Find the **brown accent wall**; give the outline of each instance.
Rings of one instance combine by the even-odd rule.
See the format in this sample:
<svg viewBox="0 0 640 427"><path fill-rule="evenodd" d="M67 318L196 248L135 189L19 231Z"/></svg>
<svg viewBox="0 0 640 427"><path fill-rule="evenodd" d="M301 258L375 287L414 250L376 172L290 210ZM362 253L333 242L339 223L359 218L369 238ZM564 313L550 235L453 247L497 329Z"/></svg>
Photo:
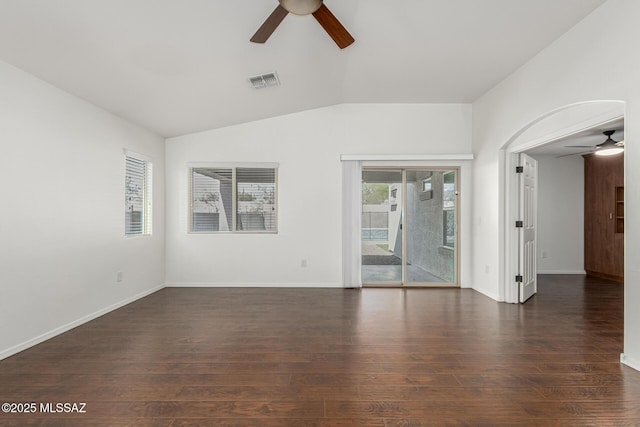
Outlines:
<svg viewBox="0 0 640 427"><path fill-rule="evenodd" d="M621 197L624 193L624 154L605 157L589 154L584 156L585 166L585 222L585 269L588 275L619 281L624 281L624 201Z"/></svg>

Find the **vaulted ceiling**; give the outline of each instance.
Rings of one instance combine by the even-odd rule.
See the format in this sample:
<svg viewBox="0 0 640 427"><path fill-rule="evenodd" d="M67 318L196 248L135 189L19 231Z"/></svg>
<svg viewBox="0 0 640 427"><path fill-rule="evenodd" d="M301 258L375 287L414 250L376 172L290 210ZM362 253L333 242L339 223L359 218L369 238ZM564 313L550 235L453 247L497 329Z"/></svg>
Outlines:
<svg viewBox="0 0 640 427"><path fill-rule="evenodd" d="M354 44L341 51L311 16L288 15L264 46L248 40L277 5L277 0L0 0L0 59L163 136L174 136L341 103L429 103L472 102L591 12L606 0L325 0L329 8L356 39ZM282 83L279 87L256 90L249 87L247 76L276 71Z"/></svg>

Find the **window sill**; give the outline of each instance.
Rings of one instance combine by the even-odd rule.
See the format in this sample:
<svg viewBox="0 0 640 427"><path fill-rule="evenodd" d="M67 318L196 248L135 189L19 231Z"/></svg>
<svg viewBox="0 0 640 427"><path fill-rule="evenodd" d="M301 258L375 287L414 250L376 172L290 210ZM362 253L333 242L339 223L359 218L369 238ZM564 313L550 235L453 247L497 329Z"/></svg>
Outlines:
<svg viewBox="0 0 640 427"><path fill-rule="evenodd" d="M188 231L188 235L277 235L279 231Z"/></svg>

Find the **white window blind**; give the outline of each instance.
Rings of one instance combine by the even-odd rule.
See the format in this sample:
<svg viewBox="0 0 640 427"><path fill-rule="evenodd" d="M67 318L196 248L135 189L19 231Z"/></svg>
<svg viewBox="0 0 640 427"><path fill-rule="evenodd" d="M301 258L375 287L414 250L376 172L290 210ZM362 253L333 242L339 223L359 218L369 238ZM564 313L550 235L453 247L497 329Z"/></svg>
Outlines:
<svg viewBox="0 0 640 427"><path fill-rule="evenodd" d="M191 196L192 214L191 232L207 232L232 231L232 188L233 173L232 169L209 168L192 168Z"/></svg>
<svg viewBox="0 0 640 427"><path fill-rule="evenodd" d="M269 232L273 233L277 232L276 196L277 184L277 169L273 168L243 167L199 167L191 169L191 220L190 231L196 233L235 232L247 232L254 233Z"/></svg>
<svg viewBox="0 0 640 427"><path fill-rule="evenodd" d="M145 160L129 155L125 155L125 235L142 235L151 234L151 193L152 171L152 164Z"/></svg>
<svg viewBox="0 0 640 427"><path fill-rule="evenodd" d="M237 216L236 222L238 230L249 231L276 231L275 205L275 192L276 188L275 175L275 169L259 168L237 168L236 173Z"/></svg>

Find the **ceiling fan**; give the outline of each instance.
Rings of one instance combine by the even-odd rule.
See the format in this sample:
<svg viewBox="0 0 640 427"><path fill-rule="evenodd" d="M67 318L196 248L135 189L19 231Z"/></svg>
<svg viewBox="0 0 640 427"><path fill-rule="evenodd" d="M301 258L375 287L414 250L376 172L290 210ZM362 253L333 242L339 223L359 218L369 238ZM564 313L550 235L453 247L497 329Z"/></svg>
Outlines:
<svg viewBox="0 0 640 427"><path fill-rule="evenodd" d="M602 156L608 156L618 154L624 152L624 140L620 141L616 141L612 139L612 135L617 131L613 130L607 130L602 133L608 138L603 142L594 146L587 146L579 145L565 146L571 148L591 148L591 152L597 155ZM586 154L584 153L574 153L572 154L564 155L558 157L563 157L576 154Z"/></svg>
<svg viewBox="0 0 640 427"><path fill-rule="evenodd" d="M271 35L287 15L291 13L298 15L307 15L312 14L329 35L333 39L340 49L344 49L355 41L346 29L323 3L323 0L278 0L279 4L249 41L256 43L265 43Z"/></svg>

